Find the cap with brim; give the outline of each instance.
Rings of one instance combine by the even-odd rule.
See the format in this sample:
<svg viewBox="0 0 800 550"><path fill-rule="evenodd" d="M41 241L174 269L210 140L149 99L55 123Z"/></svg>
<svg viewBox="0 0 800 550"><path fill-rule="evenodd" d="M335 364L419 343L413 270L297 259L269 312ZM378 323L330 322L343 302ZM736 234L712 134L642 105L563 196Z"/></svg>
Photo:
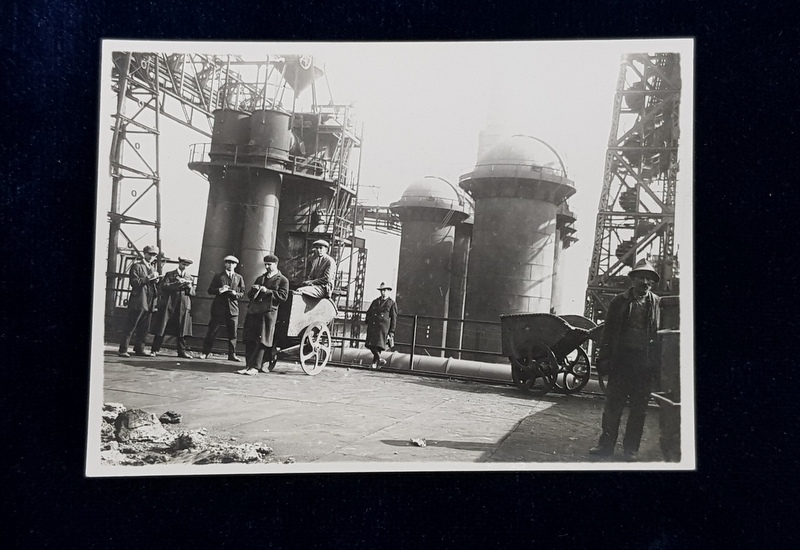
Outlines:
<svg viewBox="0 0 800 550"><path fill-rule="evenodd" d="M379 290L387 290L391 291L392 289L392 287L388 286L383 282L381 282L380 286L376 289Z"/></svg>
<svg viewBox="0 0 800 550"><path fill-rule="evenodd" d="M278 261L278 257L274 255L270 254L266 255L265 255L263 259L264 263L277 263Z"/></svg>
<svg viewBox="0 0 800 550"><path fill-rule="evenodd" d="M158 254L160 252L159 251L158 247L150 245L143 247L143 253L146 254L150 253L154 254Z"/></svg>
<svg viewBox="0 0 800 550"><path fill-rule="evenodd" d="M328 242L320 239L321 240L317 240L312 243L312 246L323 246L327 248L331 247L330 246Z"/></svg>
<svg viewBox="0 0 800 550"><path fill-rule="evenodd" d="M238 258L232 255L229 255L225 257L223 261L226 262L230 261L238 264L239 262Z"/></svg>
<svg viewBox="0 0 800 550"><path fill-rule="evenodd" d="M636 275L645 276L653 279L657 284L660 280L660 276L651 264L646 260L643 259L636 263L634 267L629 271L628 276L632 276Z"/></svg>
<svg viewBox="0 0 800 550"><path fill-rule="evenodd" d="M179 256L178 259L179 262L188 264L192 264L194 262L191 259Z"/></svg>

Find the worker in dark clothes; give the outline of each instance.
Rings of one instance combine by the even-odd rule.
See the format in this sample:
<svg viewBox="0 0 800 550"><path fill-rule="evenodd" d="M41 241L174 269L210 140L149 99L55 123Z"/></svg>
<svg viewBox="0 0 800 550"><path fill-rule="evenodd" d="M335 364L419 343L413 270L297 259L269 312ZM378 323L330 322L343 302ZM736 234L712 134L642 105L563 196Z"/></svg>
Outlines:
<svg viewBox="0 0 800 550"><path fill-rule="evenodd" d="M602 420L602 432L598 445L589 450L591 455L605 457L613 455L617 439L623 409L628 403L629 411L623 442L623 458L627 461L637 461L649 396L659 370L660 353L657 334L659 323L659 298L650 290L661 278L649 262L641 259L629 273L633 286L611 300L604 326L597 359L598 372L607 372L606 400Z"/></svg>
<svg viewBox="0 0 800 550"><path fill-rule="evenodd" d="M158 294L158 284L160 277L153 262L160 251L156 246L145 246L143 250L143 258L135 262L131 267L129 273L131 290L127 305L127 315L118 352L120 357L130 357L128 346L133 335L134 341L133 351L136 356L154 356L153 351L145 353L144 348L145 337L149 331L152 312L154 311Z"/></svg>
<svg viewBox="0 0 800 550"><path fill-rule="evenodd" d="M370 368L377 369L385 365L386 361L379 356L383 350L394 346L394 336L398 312L396 304L387 294L393 289L382 282L378 288L380 296L373 301L366 313L367 333L365 346L373 353L373 361Z"/></svg>
<svg viewBox="0 0 800 550"><path fill-rule="evenodd" d="M185 336L192 336L191 297L196 295L196 288L193 277L187 271L189 265L193 263L191 259L178 256L178 269L166 273L160 284L160 292L157 312L154 319L152 353L156 354L160 351L165 335L170 335L176 337L178 357L190 359L194 356L186 348Z"/></svg>
<svg viewBox="0 0 800 550"><path fill-rule="evenodd" d="M240 374L253 375L262 370L262 365L265 361L272 363L278 358L273 354L274 350L273 338L278 314L278 307L287 300L289 292L289 280L277 269L278 259L275 255L269 254L264 257L266 272L257 278L254 284L247 293L250 300L244 325L243 338L246 348L246 368L236 372Z"/></svg>
<svg viewBox="0 0 800 550"><path fill-rule="evenodd" d="M313 258L312 266L307 279L294 291L294 294L300 294L315 298L330 298L332 294L335 277L336 266L333 258L327 254L330 244L326 241L320 239L311 244L311 251Z"/></svg>
<svg viewBox="0 0 800 550"><path fill-rule="evenodd" d="M206 336L203 343L203 351L201 358L206 359L211 351L212 346L220 325L226 325L227 335L228 360L239 362L241 361L235 354L239 308L238 302L244 295L244 284L243 277L234 271L239 262L235 256L229 255L224 258L225 270L214 275L207 292L215 297L211 306L210 319Z"/></svg>

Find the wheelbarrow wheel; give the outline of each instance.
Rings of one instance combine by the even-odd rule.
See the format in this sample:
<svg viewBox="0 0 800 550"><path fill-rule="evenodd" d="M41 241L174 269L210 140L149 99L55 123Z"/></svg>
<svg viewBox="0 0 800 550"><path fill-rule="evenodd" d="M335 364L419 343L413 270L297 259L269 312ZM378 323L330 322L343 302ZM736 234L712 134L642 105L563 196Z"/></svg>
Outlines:
<svg viewBox="0 0 800 550"><path fill-rule="evenodd" d="M515 386L528 393L535 395L543 395L551 391L555 383L558 372L558 361L550 348L544 344L534 343L521 349L516 356L510 357L512 370L512 379Z"/></svg>
<svg viewBox="0 0 800 550"><path fill-rule="evenodd" d="M323 370L327 363L331 354L331 341L330 332L327 325L320 322L314 322L303 330L300 345L300 364L303 371L309 375L317 375Z"/></svg>
<svg viewBox="0 0 800 550"><path fill-rule="evenodd" d="M580 392L586 385L590 378L590 364L589 359L585 351L580 347L578 347L561 360L561 369L556 381L556 386L565 393L572 394Z"/></svg>

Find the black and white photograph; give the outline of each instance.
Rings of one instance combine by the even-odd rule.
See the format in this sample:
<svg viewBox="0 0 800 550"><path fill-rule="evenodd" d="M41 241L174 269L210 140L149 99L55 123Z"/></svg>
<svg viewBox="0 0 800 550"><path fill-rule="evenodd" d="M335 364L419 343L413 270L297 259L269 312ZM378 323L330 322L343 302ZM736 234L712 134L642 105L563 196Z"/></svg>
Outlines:
<svg viewBox="0 0 800 550"><path fill-rule="evenodd" d="M214 42L103 40L100 56L95 254L86 476L99 477L378 472L551 471L684 471L695 470L693 234L694 41L690 38L606 40L442 42Z"/></svg>

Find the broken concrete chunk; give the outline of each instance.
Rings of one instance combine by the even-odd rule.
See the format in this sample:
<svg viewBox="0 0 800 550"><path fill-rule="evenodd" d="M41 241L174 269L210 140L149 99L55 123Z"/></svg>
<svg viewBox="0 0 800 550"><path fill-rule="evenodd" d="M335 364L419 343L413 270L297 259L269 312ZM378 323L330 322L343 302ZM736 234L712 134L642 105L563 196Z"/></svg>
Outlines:
<svg viewBox="0 0 800 550"><path fill-rule="evenodd" d="M119 414L126 411L126 407L119 403L112 403L104 403L102 413L103 419L112 424L114 423L116 419Z"/></svg>
<svg viewBox="0 0 800 550"><path fill-rule="evenodd" d="M159 417L160 422L166 424L176 424L181 422L182 415L174 411L167 411Z"/></svg>
<svg viewBox="0 0 800 550"><path fill-rule="evenodd" d="M413 444L419 447L426 447L427 445L426 440L422 438L411 438L410 441Z"/></svg>
<svg viewBox="0 0 800 550"><path fill-rule="evenodd" d="M169 434L161 424L158 418L153 414L140 409L133 409L124 412L118 415L115 421L116 439L121 442L134 441L156 441L167 437Z"/></svg>

